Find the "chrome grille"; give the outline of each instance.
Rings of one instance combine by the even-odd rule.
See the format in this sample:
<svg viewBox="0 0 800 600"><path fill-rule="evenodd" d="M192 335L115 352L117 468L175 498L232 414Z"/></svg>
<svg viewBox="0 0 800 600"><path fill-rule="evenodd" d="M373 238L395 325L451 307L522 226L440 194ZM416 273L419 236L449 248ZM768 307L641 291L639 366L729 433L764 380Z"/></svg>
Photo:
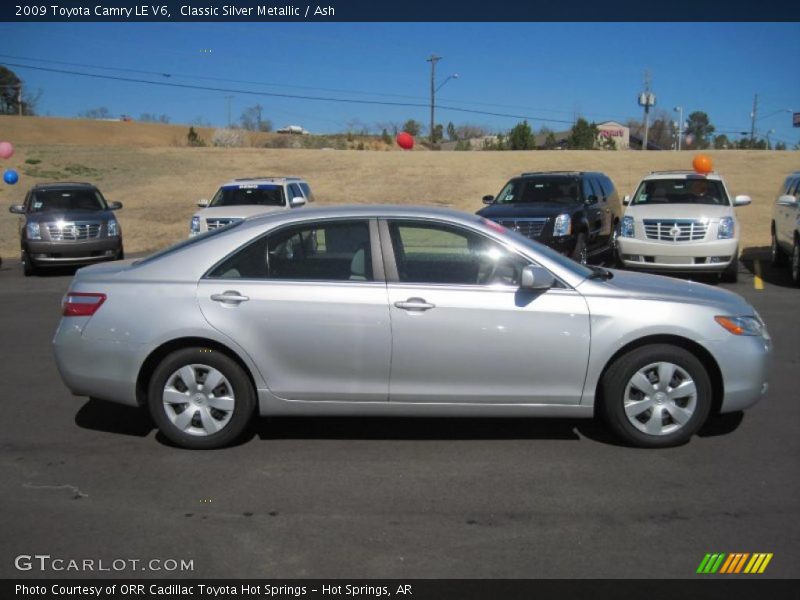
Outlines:
<svg viewBox="0 0 800 600"><path fill-rule="evenodd" d="M699 241L705 238L708 228L708 221L696 220L648 220L643 220L645 234L647 239L674 242L680 242Z"/></svg>
<svg viewBox="0 0 800 600"><path fill-rule="evenodd" d="M50 240L55 241L81 241L100 237L101 229L101 224L98 222L62 222L57 223L50 223L46 224Z"/></svg>
<svg viewBox="0 0 800 600"><path fill-rule="evenodd" d="M208 230L212 230L224 227L230 224L242 220L238 218L217 218L215 219L207 219L206 222Z"/></svg>
<svg viewBox="0 0 800 600"><path fill-rule="evenodd" d="M495 222L509 229L516 231L525 236L532 239L540 236L548 220L547 218L518 218L514 219L496 219Z"/></svg>

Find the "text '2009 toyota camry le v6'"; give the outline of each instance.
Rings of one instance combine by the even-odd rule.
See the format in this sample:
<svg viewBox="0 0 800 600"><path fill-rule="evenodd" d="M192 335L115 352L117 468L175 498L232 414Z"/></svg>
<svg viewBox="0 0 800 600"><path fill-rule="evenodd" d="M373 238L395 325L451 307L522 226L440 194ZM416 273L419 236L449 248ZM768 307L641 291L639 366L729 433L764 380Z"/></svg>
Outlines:
<svg viewBox="0 0 800 600"><path fill-rule="evenodd" d="M304 210L254 217L191 239L142 260L93 266L79 270L63 301L63 317L53 340L61 377L73 393L148 408L160 430L174 443L188 448L212 448L229 444L243 433L253 415L510 416L592 417L597 411L628 444L659 448L686 442L711 413L738 411L755 403L766 391L766 370L772 342L760 317L739 295L705 285L655 276L583 266L540 244L478 216L434 208L363 206Z"/></svg>

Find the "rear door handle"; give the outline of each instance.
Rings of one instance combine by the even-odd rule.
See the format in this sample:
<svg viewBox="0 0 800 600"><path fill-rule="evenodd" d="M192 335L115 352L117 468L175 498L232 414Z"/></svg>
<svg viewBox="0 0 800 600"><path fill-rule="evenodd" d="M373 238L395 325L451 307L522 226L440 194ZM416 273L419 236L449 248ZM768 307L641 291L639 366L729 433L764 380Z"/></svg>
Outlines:
<svg viewBox="0 0 800 600"><path fill-rule="evenodd" d="M398 301L394 303L394 306L401 309L413 311L425 311L436 307L434 304L426 302L423 298L412 297L404 301Z"/></svg>
<svg viewBox="0 0 800 600"><path fill-rule="evenodd" d="M226 304L232 304L237 305L242 302L248 301L250 298L247 296L241 295L238 291L229 290L221 294L212 294L210 297L212 301L220 302Z"/></svg>

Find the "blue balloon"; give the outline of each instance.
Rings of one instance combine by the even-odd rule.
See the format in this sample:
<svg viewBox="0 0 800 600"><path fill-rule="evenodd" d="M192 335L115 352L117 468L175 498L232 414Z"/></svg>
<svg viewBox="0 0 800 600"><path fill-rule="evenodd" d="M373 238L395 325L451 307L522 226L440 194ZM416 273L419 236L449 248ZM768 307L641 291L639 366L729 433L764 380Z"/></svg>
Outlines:
<svg viewBox="0 0 800 600"><path fill-rule="evenodd" d="M19 175L14 169L9 169L4 172L3 178L4 182L10 185L13 185L17 183L19 179Z"/></svg>

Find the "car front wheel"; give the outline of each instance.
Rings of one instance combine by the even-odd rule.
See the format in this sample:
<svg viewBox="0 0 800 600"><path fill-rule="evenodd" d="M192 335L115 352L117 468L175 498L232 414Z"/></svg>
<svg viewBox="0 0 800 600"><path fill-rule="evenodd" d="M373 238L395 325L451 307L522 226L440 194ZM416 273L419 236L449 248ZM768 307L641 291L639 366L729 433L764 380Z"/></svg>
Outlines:
<svg viewBox="0 0 800 600"><path fill-rule="evenodd" d="M609 426L625 441L635 446L653 448L676 446L687 442L706 420L710 411L712 400L712 390L708 373L698 358L685 349L671 345L658 344L640 347L620 357L609 367L602 381L602 413Z"/></svg>
<svg viewBox="0 0 800 600"><path fill-rule="evenodd" d="M800 286L800 238L796 238L793 247L792 253L791 268L791 272L792 280L795 286Z"/></svg>
<svg viewBox="0 0 800 600"><path fill-rule="evenodd" d="M771 234L771 245L770 252L771 264L774 266L782 266L786 264L787 258L777 241L776 233L773 226Z"/></svg>
<svg viewBox="0 0 800 600"><path fill-rule="evenodd" d="M254 412L255 406L255 393L247 375L237 363L225 354L209 348L194 347L178 350L166 356L154 371L148 390L148 405L151 415L161 431L169 440L181 447L193 449L213 449L231 444L244 432Z"/></svg>

